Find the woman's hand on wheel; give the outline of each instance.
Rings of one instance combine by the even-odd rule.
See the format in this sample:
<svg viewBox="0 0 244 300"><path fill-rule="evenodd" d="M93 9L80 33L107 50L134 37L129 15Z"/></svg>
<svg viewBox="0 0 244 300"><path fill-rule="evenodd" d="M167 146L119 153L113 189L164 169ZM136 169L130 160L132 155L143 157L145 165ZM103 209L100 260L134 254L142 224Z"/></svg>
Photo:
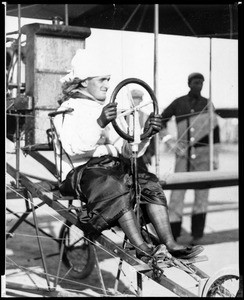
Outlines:
<svg viewBox="0 0 244 300"><path fill-rule="evenodd" d="M117 104L115 101L114 103L110 103L103 107L102 113L101 114L97 120L97 121L101 128L103 128L107 126L110 122L116 119L117 115Z"/></svg>
<svg viewBox="0 0 244 300"><path fill-rule="evenodd" d="M148 118L145 124L144 131L145 133L151 126L152 130L150 136L152 136L157 133L162 129L162 116L158 114L154 115L155 114L151 113Z"/></svg>

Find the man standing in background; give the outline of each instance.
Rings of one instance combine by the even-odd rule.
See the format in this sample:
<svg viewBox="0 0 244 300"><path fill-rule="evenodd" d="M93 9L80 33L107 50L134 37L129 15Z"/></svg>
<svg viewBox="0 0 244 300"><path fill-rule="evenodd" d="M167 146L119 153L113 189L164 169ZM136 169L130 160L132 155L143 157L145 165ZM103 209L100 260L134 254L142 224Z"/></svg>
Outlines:
<svg viewBox="0 0 244 300"><path fill-rule="evenodd" d="M193 73L188 76L188 85L190 89L188 94L174 100L162 113L164 137L163 140L167 145L175 151L176 155L175 168L175 172L210 171L209 139L210 125L210 118L209 109L211 102L207 99L201 96L201 92L204 80L204 76L200 73ZM204 230L208 203L209 189L199 189L195 191L195 197L192 211L191 224L192 244L200 243L204 234ZM172 231L176 240L180 235L183 215L184 201L186 190L173 190L171 194L169 205L169 213ZM176 144L173 141L171 136L167 132L167 122L175 115L178 136ZM215 144L220 143L219 131L219 127L217 123L217 117L213 113L213 139ZM213 169L218 169L218 156L217 149L215 146L214 153Z"/></svg>

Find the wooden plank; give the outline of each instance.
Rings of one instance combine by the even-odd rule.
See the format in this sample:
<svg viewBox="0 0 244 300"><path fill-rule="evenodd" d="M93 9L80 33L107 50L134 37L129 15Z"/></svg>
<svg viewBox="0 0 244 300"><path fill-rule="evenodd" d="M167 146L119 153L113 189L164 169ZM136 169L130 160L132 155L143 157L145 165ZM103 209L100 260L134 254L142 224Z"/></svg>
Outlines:
<svg viewBox="0 0 244 300"><path fill-rule="evenodd" d="M52 151L53 149L52 143L51 145L47 143L36 143L38 144L29 145L22 147L21 146L21 150L29 154L30 151Z"/></svg>
<svg viewBox="0 0 244 300"><path fill-rule="evenodd" d="M164 190L165 189L171 190L176 189L198 189L213 188L230 186L234 186L239 184L239 180L238 171L231 171L227 172L219 171L197 171L195 172L180 172L169 174L168 173L167 178L163 178L159 181Z"/></svg>
<svg viewBox="0 0 244 300"><path fill-rule="evenodd" d="M17 189L13 187L12 186L12 190L8 189L7 189L6 193L6 197L8 200L15 199L23 199L24 195L24 193L23 189L19 188L21 189Z"/></svg>
<svg viewBox="0 0 244 300"><path fill-rule="evenodd" d="M39 162L41 164L53 175L57 178L57 173L55 164L49 160L44 156L43 155L36 151L30 151L28 154L33 158Z"/></svg>
<svg viewBox="0 0 244 300"><path fill-rule="evenodd" d="M215 109L215 111L220 117L225 118L238 118L239 116L238 112L238 108L218 108L220 109Z"/></svg>
<svg viewBox="0 0 244 300"><path fill-rule="evenodd" d="M25 293L25 297L28 297L28 293L30 298L33 295L39 295L43 297L51 297L55 298L60 297L85 297L83 292L81 290L80 292L76 291L77 292L68 291L59 287L58 288L58 289L51 288L50 290L47 288L32 286L24 284L11 282L7 282L6 285L6 289L8 289L8 291L6 291L6 295L19 296L20 296L19 290ZM16 291L14 290L18 291L18 294L13 292Z"/></svg>

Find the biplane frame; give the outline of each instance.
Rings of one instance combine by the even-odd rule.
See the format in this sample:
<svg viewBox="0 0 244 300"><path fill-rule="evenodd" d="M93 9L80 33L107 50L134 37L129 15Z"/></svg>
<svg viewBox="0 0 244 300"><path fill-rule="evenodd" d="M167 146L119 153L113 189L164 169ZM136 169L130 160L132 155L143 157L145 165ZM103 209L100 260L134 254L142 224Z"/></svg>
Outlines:
<svg viewBox="0 0 244 300"><path fill-rule="evenodd" d="M7 234L7 238L12 237L14 232L23 221L34 227L36 231L38 244L41 256L42 263L46 274L47 288L46 295L51 295L56 289L65 246L64 243L60 243L59 263L57 269L56 281L52 288L47 270L46 257L44 253L41 240L39 237L39 232L49 235L39 227L37 216L35 212L40 206L46 204L61 215L66 220L63 226L67 226L67 223L72 225L84 232L88 241L91 245L94 251L93 258L97 267L99 280L104 295L107 294L96 252L96 246L102 247L113 256L120 258L117 274L114 287L114 295L118 294L118 288L122 262L124 261L134 268L137 275L137 295L142 297L142 274L153 280L180 297L190 297L201 296L205 293L204 288L210 277L193 264L195 263L206 260L206 256L201 256L188 260L177 259L173 257L171 261L171 265L166 262L162 265L150 264L146 264L125 250L127 240L125 237L122 247L118 245L102 233L96 232L89 224L80 222L77 217L77 207L72 205L73 197L62 197L59 191L57 183L52 182L49 186L49 190L47 190L47 186L43 187L42 182L38 183L34 183L24 174L7 164L7 172L14 178L18 178L18 184L12 183L12 187L17 193L22 194L26 204L26 212L21 216L15 214L18 218L17 222L12 227ZM47 144L36 144L23 147L22 150L26 155L28 154L45 166L48 171L57 178L58 182L62 179L57 171L57 161L55 157L56 166L37 151L53 150L55 153L55 148L49 141ZM179 268L196 280L198 288L198 293L197 295L188 290L164 275L164 269L170 266ZM31 212L33 215L34 225L26 220L27 217ZM38 197L42 202L36 207L32 199ZM51 118L55 116L55 112L50 114L51 125L53 125ZM126 80L122 85L120 83L119 88L131 81ZM68 201L68 206L64 206L64 201ZM51 237L58 242L60 241L53 237ZM48 136L50 137L50 131Z"/></svg>

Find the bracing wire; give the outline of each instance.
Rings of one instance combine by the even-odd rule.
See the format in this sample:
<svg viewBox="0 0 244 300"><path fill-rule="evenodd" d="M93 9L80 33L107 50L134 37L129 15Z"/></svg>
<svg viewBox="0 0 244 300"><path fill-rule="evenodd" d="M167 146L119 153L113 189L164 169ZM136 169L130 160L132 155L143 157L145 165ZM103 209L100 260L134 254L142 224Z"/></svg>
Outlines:
<svg viewBox="0 0 244 300"><path fill-rule="evenodd" d="M46 211L44 207L42 207L45 211L48 214L53 218L64 225L77 234L78 234L77 230L76 230L77 228L73 226L74 227L69 226L59 219L52 214L47 211ZM84 236L82 237L97 247L104 251L108 254L114 258L118 258L114 255L113 255L100 245L94 242L88 238ZM30 201L30 200L24 197L19 193L13 189L13 191L24 199L28 201ZM116 233L120 238L124 238L122 237L124 236L120 235L114 231L112 232ZM67 276L67 274L64 274L66 275L59 279L64 280L65 276ZM122 273L125 275L125 279L128 280L125 273ZM130 245L135 247L135 248L137 247L128 242ZM33 235L33 237L38 237L35 235ZM12 188L8 186L8 188L9 188L11 189ZM43 238L43 236L39 236L42 238ZM36 206L38 206L37 204ZM131 286L131 283L130 284Z"/></svg>
<svg viewBox="0 0 244 300"><path fill-rule="evenodd" d="M17 267L24 272L28 273L29 274L31 273L39 275L47 275L54 278L57 278L57 276L56 276L52 274L47 273L47 274L43 272L37 272L26 267L22 266L21 266L17 264L9 257L6 258L11 262L8 262L9 265L15 266ZM80 282L79 281L79 285L82 286L83 286L97 290L101 290L102 292L102 288L96 287L95 286ZM78 282L76 281L65 278L62 278L58 277L62 280L65 280L66 282L78 284ZM80 290L70 289L68 290L72 291L76 291L78 292ZM37 288L39 287L37 286L36 286Z"/></svg>

